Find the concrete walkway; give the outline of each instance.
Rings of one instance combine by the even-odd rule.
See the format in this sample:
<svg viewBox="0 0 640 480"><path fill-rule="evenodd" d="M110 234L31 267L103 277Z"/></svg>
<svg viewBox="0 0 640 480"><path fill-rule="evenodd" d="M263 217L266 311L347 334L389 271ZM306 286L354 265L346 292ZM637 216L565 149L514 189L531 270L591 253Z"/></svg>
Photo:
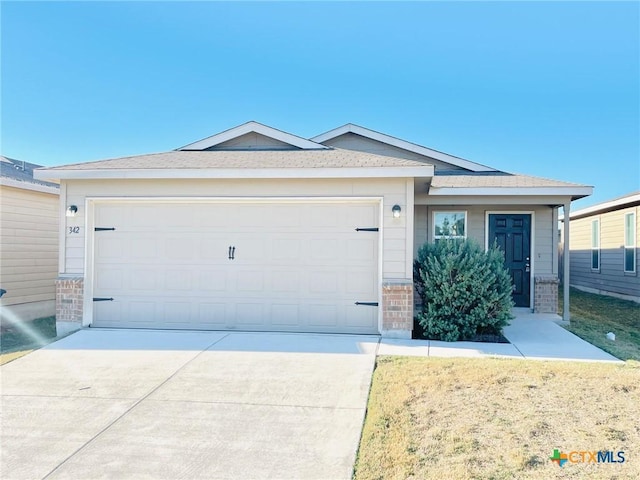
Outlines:
<svg viewBox="0 0 640 480"><path fill-rule="evenodd" d="M576 336L559 325L560 317L556 315L535 314L520 310L515 312L516 318L502 331L511 344L468 342L448 342L424 340L407 340L381 339L377 355L397 355L443 357L486 357L515 358L535 360L554 360L600 362L625 363L620 360Z"/></svg>
<svg viewBox="0 0 640 480"><path fill-rule="evenodd" d="M140 478L169 479L350 479L361 433L378 341L377 336L230 333L85 329L1 367L1 405L2 415L0 473L2 479L117 479Z"/></svg>

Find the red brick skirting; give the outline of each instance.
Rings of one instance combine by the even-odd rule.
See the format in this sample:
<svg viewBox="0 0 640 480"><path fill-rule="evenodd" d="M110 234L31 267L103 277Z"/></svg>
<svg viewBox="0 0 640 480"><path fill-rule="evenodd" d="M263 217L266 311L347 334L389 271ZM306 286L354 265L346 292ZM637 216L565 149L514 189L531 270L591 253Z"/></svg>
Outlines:
<svg viewBox="0 0 640 480"><path fill-rule="evenodd" d="M56 281L56 320L59 322L76 322L81 323L83 314L83 285L84 281L83 277L59 277Z"/></svg>
<svg viewBox="0 0 640 480"><path fill-rule="evenodd" d="M382 332L383 336L397 336L410 338L413 327L413 283L409 280L399 280L383 282L382 291L382 311L383 319Z"/></svg>
<svg viewBox="0 0 640 480"><path fill-rule="evenodd" d="M559 279L555 276L536 276L534 280L535 284L534 291L534 313L548 313L557 314L558 310L558 289Z"/></svg>

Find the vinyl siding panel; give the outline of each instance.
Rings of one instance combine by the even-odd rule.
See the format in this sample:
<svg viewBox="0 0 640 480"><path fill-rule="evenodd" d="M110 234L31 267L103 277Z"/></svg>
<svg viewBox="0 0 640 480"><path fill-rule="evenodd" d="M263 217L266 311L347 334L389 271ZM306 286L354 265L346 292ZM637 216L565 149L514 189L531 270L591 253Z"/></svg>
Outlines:
<svg viewBox="0 0 640 480"><path fill-rule="evenodd" d="M55 281L58 271L58 253L59 195L3 186L0 190L0 284L7 292L0 301L5 306L22 304L32 302L55 300Z"/></svg>
<svg viewBox="0 0 640 480"><path fill-rule="evenodd" d="M348 150L352 150L397 158L421 161L433 165L438 169L443 170L455 170L466 171L463 169L454 165L409 151L352 133L347 133L322 143L326 145Z"/></svg>
<svg viewBox="0 0 640 480"><path fill-rule="evenodd" d="M287 143L253 132L252 132L236 138L226 141L208 149L209 150L236 150L259 149L299 149Z"/></svg>
<svg viewBox="0 0 640 480"><path fill-rule="evenodd" d="M80 210L76 217L66 219L64 258L64 274L84 275L85 251L85 203L87 197L263 197L314 197L350 197L383 197L383 232L382 243L384 248L382 273L384 278L403 279L412 277L412 271L407 271L406 237L408 228L405 214L397 219L392 217L391 208L394 204L399 204L403 212L407 212L407 179L387 179L275 180L124 180L111 181L101 180L65 181L67 196L66 204L77 204ZM68 229L72 226L78 226L78 234L69 234ZM110 225L95 225L105 227Z"/></svg>
<svg viewBox="0 0 640 480"><path fill-rule="evenodd" d="M640 298L640 252L638 248L638 243L640 228L640 207L634 206L627 208L601 213L570 221L570 284L596 290ZM626 214L635 212L636 220L636 269L635 273L624 272L624 218ZM597 272L591 269L591 224L594 219L600 219L600 268Z"/></svg>

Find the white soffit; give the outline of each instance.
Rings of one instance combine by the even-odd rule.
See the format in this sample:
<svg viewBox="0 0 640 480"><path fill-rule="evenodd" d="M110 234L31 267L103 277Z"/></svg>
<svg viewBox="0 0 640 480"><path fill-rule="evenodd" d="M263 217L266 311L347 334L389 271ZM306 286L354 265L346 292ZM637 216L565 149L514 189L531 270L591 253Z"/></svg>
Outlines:
<svg viewBox="0 0 640 480"><path fill-rule="evenodd" d="M252 132L275 139L301 149L329 149L329 147L313 141L279 130L273 128L254 121L249 122L179 148L176 150L203 150Z"/></svg>
<svg viewBox="0 0 640 480"><path fill-rule="evenodd" d="M348 133L352 133L403 149L412 152L438 160L466 169L476 172L484 172L497 171L496 169L428 148L375 131L350 123L311 138L314 142L322 143L326 141Z"/></svg>

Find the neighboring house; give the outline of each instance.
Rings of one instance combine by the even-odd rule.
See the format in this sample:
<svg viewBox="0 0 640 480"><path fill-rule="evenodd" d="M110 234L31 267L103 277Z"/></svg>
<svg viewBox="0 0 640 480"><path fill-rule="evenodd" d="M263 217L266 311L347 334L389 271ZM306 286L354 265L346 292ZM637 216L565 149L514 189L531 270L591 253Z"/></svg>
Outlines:
<svg viewBox="0 0 640 480"><path fill-rule="evenodd" d="M589 292L615 296L640 302L640 256L638 250L638 241L640 229L640 191L570 213L570 285Z"/></svg>
<svg viewBox="0 0 640 480"><path fill-rule="evenodd" d="M556 311L558 275L557 242L558 207L591 194L592 187L508 173L349 124L308 140L255 122L250 122L169 152L53 167L37 171L38 178L60 180L64 205L78 214L65 218L60 276L58 283L58 320L99 327L206 329L379 334L409 338L413 325L413 259L420 245L439 236L470 237L488 246L496 240L506 251L507 263L514 279L515 304L539 311Z"/></svg>
<svg viewBox="0 0 640 480"><path fill-rule="evenodd" d="M55 315L55 284L58 272L59 251L58 247L59 231L59 186L54 183L33 179L33 169L41 166L12 159L2 156L0 160L0 286L5 292L0 299L0 310L3 325L8 325L14 321L28 320Z"/></svg>

